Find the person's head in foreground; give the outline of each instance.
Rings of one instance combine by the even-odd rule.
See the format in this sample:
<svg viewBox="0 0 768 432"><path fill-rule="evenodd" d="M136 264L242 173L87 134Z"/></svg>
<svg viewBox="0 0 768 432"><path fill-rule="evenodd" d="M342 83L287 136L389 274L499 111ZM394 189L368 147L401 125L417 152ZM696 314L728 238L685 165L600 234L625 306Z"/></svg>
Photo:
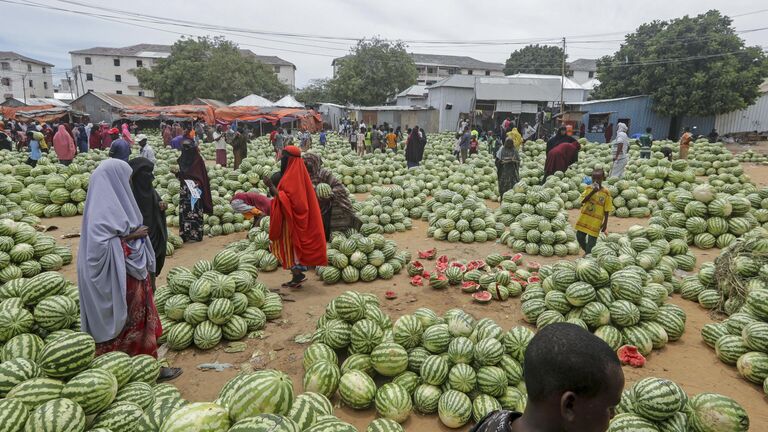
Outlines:
<svg viewBox="0 0 768 432"><path fill-rule="evenodd" d="M540 330L530 342L525 353L524 366L525 382L528 394L528 402L524 413L518 418L513 417L508 430L517 431L605 432L620 400L624 384L623 372L616 353L601 339L576 325L568 323L554 323ZM505 429L491 416L483 421L476 430L486 432Z"/></svg>
<svg viewBox="0 0 768 432"><path fill-rule="evenodd" d="M671 148L667 147L663 147L661 150L661 151L665 158L671 161L672 159L673 152L672 152Z"/></svg>
<svg viewBox="0 0 768 432"><path fill-rule="evenodd" d="M603 184L602 183L605 178L605 173L603 168L599 166L596 166L593 170L591 176L593 183L599 187Z"/></svg>
<svg viewBox="0 0 768 432"><path fill-rule="evenodd" d="M146 135L142 134L139 134L136 138L136 140L140 147L145 147L148 139Z"/></svg>

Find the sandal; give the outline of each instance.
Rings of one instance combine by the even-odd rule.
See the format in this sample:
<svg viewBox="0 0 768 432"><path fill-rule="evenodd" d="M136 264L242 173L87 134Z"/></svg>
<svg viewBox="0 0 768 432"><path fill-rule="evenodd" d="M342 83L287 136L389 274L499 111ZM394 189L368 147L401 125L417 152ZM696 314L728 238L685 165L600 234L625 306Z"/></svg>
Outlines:
<svg viewBox="0 0 768 432"><path fill-rule="evenodd" d="M161 382L173 380L179 377L183 372L182 368L166 367L161 367L157 382Z"/></svg>

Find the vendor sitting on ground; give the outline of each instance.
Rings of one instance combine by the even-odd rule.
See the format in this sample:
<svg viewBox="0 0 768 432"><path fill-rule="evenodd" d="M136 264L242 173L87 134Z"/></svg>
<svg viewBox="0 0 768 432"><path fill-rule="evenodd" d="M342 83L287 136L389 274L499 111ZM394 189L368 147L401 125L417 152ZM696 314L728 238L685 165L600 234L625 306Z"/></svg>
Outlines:
<svg viewBox="0 0 768 432"><path fill-rule="evenodd" d="M321 157L314 153L305 153L303 158L312 183L316 188L318 184L323 183L327 184L331 187L332 193L331 198L319 198L319 201L325 232L326 241L330 240L331 232L338 231L343 231L350 228L359 229L361 225L360 220L356 217L350 201L348 192L341 181L340 181L332 174L330 170L323 168L323 162Z"/></svg>
<svg viewBox="0 0 768 432"><path fill-rule="evenodd" d="M255 192L242 192L234 194L234 195L231 201L231 205L234 211L244 214L245 219L254 219L254 226L263 216L270 216L271 199L263 194Z"/></svg>

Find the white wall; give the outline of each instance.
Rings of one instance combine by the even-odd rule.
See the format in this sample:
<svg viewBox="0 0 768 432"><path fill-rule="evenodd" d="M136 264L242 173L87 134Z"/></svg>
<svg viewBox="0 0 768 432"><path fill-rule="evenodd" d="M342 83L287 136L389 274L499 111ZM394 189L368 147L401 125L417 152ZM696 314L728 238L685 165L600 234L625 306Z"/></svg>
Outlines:
<svg viewBox="0 0 768 432"><path fill-rule="evenodd" d="M572 74L571 79L572 79L579 84L583 84L594 77L593 73L593 77L590 77L588 71L572 71Z"/></svg>
<svg viewBox="0 0 768 432"><path fill-rule="evenodd" d="M452 75L448 73L448 69L456 69L456 74L465 75L469 75L470 68L454 68L446 66L439 66L420 64L416 64L417 70L419 70L419 74L417 80L417 84L422 85L430 85ZM471 69L473 76L505 76L503 71L492 71L485 69ZM434 73L427 73L428 69L426 68L434 68Z"/></svg>
<svg viewBox="0 0 768 432"><path fill-rule="evenodd" d="M290 87L291 91L295 90L295 67L291 66L277 66L267 65L275 70L277 78L280 82Z"/></svg>
<svg viewBox="0 0 768 432"><path fill-rule="evenodd" d="M73 68L79 67L82 75L76 79L81 92L96 91L94 92L116 93L120 92L125 95L141 95L149 97L154 97L153 91L140 88L138 80L131 70L137 68L137 60L141 60L144 67L152 67L157 59L149 58L126 56L71 54ZM120 66L113 65L115 58L120 60ZM86 65L86 57L90 57L91 65ZM121 82L115 81L115 75L120 75ZM89 73L92 79L88 80Z"/></svg>
<svg viewBox="0 0 768 432"><path fill-rule="evenodd" d="M472 101L474 94L474 88L439 87L429 90L427 101L428 105L437 109L439 113L439 131L456 131L458 125L459 113L468 113L471 109ZM452 108L448 111L445 104L451 104Z"/></svg>
<svg viewBox="0 0 768 432"><path fill-rule="evenodd" d="M7 63L9 70L4 70L0 64L0 101L6 95L10 95L17 98L23 99L26 92L26 97L52 98L54 94L51 66L45 66L35 63L27 62L16 59L0 60L0 63ZM2 85L3 78L8 78L10 81L10 86ZM30 80L32 84L30 87Z"/></svg>

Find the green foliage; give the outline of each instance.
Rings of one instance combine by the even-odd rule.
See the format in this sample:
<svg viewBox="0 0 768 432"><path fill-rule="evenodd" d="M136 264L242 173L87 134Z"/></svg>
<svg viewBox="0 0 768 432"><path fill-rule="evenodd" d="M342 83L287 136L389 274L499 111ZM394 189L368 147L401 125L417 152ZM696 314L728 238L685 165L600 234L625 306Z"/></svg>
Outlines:
<svg viewBox="0 0 768 432"><path fill-rule="evenodd" d="M170 56L159 60L157 65L150 69L139 69L133 70L141 86L154 91L156 99L162 104L183 104L196 97L217 99L228 102L234 101L253 93L269 98L279 98L288 92L287 87L278 81L271 68L256 60L246 51L241 51L233 42L220 38L201 37L197 39L183 38L177 41L172 47Z"/></svg>
<svg viewBox="0 0 768 432"><path fill-rule="evenodd" d="M315 80L311 80L309 84L295 93L295 98L306 105L312 105L325 102L332 103L336 103L337 101L330 89L330 79L317 79Z"/></svg>
<svg viewBox="0 0 768 432"><path fill-rule="evenodd" d="M383 41L376 38L360 40L352 50L351 54L339 60L336 76L330 81L329 85L331 94L335 100L341 103L349 103L365 105L372 105L383 104L390 97L416 83L418 75L416 67L412 59L405 50L405 46L402 42L395 43Z"/></svg>
<svg viewBox="0 0 768 432"><path fill-rule="evenodd" d="M592 95L594 99L620 97L645 94L652 96L655 110L666 115L678 116L687 114L701 116L718 114L744 108L754 102L758 96L758 86L768 74L768 59L759 47L745 47L744 42L735 32L730 19L714 10L694 17L687 16L669 21L655 21L641 25L635 32L626 36L625 42L617 52L598 61L598 73L601 84ZM688 59L675 61L669 59Z"/></svg>
<svg viewBox="0 0 768 432"><path fill-rule="evenodd" d="M510 57L506 61L504 71L505 75L511 75L519 73L558 75L562 72L563 52L562 47L556 46L539 45L537 44L526 46L511 53Z"/></svg>

